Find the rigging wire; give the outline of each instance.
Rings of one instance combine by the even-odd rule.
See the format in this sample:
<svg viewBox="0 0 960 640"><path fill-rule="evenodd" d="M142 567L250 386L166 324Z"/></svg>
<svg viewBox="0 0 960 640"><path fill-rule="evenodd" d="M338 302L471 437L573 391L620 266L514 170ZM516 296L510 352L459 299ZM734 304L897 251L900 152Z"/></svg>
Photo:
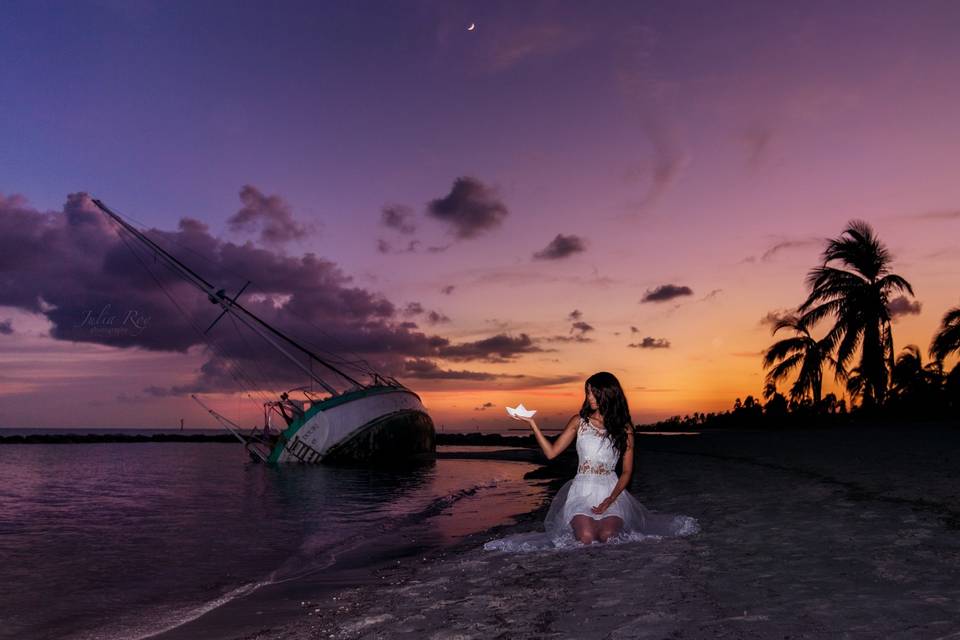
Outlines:
<svg viewBox="0 0 960 640"><path fill-rule="evenodd" d="M120 233L118 234L125 245L146 270L171 302L185 318L187 322L214 353L224 358L228 363L232 363L232 359L221 352L218 347L209 340L207 338L182 307L170 293L162 282L138 253L134 249L130 244L121 229ZM228 369L231 375L240 388L246 393L248 398L254 400L250 393L255 393L246 388L244 382L238 377L234 371Z"/></svg>
<svg viewBox="0 0 960 640"><path fill-rule="evenodd" d="M154 250L155 255L154 260L161 255L168 261L174 264L185 272L191 274L189 280L195 284L207 294L211 301L216 303L226 299L225 290L221 289L214 294L214 286L148 237L116 213L108 209L99 200L94 200L95 204L123 227L149 247ZM229 300L229 307L220 302L226 312L231 307L235 306L268 330L325 366L350 382L361 387L367 387L338 368L312 352L289 336L273 327L233 300ZM318 382L334 395L338 392L317 377ZM294 363L309 374L305 366L293 359ZM291 355L277 345L275 346L292 359ZM240 291L244 290L249 283L249 280ZM218 319L225 314L221 313Z"/></svg>
<svg viewBox="0 0 960 640"><path fill-rule="evenodd" d="M159 245L165 242L171 243L194 255L212 266L217 267L220 271L225 272L237 277L239 279L243 279L244 275L232 269L227 268L208 257L185 244L171 238L166 237L166 233L158 229L162 234L162 243L156 238L150 238ZM143 230L149 226L144 222L126 213L122 213L122 217L137 223ZM120 215L121 214L111 207L115 214ZM142 229L142 233L146 234Z"/></svg>
<svg viewBox="0 0 960 640"><path fill-rule="evenodd" d="M303 337L303 334L297 334L297 339L315 350L323 353L329 356L329 360L339 365L343 365L372 376L377 370L370 363L357 353L345 347L344 343L331 334L325 331L305 316L284 306L283 310L285 314L288 314L299 319L331 340L341 345L342 351L354 356L358 359L356 360L348 360L344 359L341 353L331 351L320 346L316 343ZM366 366L365 368L357 364L359 362Z"/></svg>
<svg viewBox="0 0 960 640"><path fill-rule="evenodd" d="M236 320L232 314L227 314L249 357L248 358L251 362L255 362L254 352L246 338L243 334ZM262 377L258 378L258 384L263 382L262 386L269 389L273 394L278 395L276 388L272 388L270 385L272 381Z"/></svg>
<svg viewBox="0 0 960 640"><path fill-rule="evenodd" d="M379 372L365 359L357 353L347 347L343 342L316 325L304 316L289 309L284 309L284 312L299 318L306 323L340 346L344 352L354 356L359 360L353 362L342 360L338 354L322 348L305 340L301 336L299 339L315 349L331 356L331 360L339 360L338 364L343 364L354 367L354 369L372 375ZM163 236L163 241L167 241L180 247L210 264L217 267L222 271L252 282L250 278L232 269L228 269L186 245L170 238ZM124 212L123 216L144 228L148 227L145 223ZM361 362L366 368L358 366L355 362Z"/></svg>
<svg viewBox="0 0 960 640"><path fill-rule="evenodd" d="M256 394L259 398L259 402L268 402L272 400L271 396L261 390L261 382L254 379L240 363L238 358L227 353L226 349L210 340L205 332L200 329L183 309L178 306L181 312L187 319L196 333L198 334L217 356L221 358L230 366L236 370L235 374L232 370L231 373L239 383L239 378L244 378L249 387L244 389L248 394L248 398L250 393ZM179 275L169 264L162 263L176 275ZM170 298L172 295L165 291Z"/></svg>

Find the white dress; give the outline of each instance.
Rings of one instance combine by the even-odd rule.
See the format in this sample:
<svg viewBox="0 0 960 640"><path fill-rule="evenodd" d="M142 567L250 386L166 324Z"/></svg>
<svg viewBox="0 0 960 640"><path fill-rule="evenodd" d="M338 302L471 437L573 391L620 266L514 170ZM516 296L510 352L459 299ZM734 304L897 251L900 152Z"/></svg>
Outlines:
<svg viewBox="0 0 960 640"><path fill-rule="evenodd" d="M669 536L685 536L699 532L699 522L689 516L652 512L625 489L608 508L600 514L593 513L591 508L598 505L611 494L619 479L614 470L618 459L616 450L604 430L600 430L581 417L577 432L576 446L579 462L577 474L559 489L552 502L544 521L544 531L518 533L484 543L485 550L524 551L583 546L575 539L571 519L580 513L596 520L615 515L624 521L620 534L608 539L607 543L617 543Z"/></svg>

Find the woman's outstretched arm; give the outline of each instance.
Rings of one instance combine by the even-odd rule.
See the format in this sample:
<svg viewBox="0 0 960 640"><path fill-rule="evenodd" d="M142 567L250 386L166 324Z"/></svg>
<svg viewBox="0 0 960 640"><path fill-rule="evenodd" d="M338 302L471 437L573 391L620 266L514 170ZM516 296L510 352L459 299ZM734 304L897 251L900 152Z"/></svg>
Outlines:
<svg viewBox="0 0 960 640"><path fill-rule="evenodd" d="M522 420L529 423L533 431L535 437L539 445L548 459L553 459L565 450L575 438L577 427L579 423L579 415L576 414L570 418L563 431L554 443L551 444L542 433L533 418L526 418L515 416L514 419Z"/></svg>

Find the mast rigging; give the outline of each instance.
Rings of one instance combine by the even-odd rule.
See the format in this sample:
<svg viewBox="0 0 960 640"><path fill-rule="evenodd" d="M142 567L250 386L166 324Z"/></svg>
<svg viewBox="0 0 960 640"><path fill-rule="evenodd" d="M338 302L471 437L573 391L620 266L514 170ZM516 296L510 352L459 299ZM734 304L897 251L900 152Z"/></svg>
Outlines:
<svg viewBox="0 0 960 640"><path fill-rule="evenodd" d="M311 379L319 384L332 395L340 395L338 391L314 373L278 342L276 338L304 354L359 388L367 387L292 338L274 327L240 304L237 299L250 283L245 284L232 299L227 296L225 289L219 289L173 256L97 199L92 199L95 205L124 229L151 249L155 255L163 259L189 282L206 294L211 303L220 305L223 311L208 328L208 332L226 313L230 313L263 338L284 355Z"/></svg>

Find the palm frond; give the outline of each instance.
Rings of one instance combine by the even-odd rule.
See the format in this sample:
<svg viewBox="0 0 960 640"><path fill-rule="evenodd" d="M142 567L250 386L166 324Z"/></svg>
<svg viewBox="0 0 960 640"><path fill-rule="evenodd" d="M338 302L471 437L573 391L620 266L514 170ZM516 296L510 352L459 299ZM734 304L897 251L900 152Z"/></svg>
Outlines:
<svg viewBox="0 0 960 640"><path fill-rule="evenodd" d="M804 312L800 317L800 321L805 326L814 326L820 322L826 316L832 314L837 314L843 305L843 300L832 300L820 304Z"/></svg>
<svg viewBox="0 0 960 640"><path fill-rule="evenodd" d="M944 316L941 322L941 327L932 341L929 351L930 356L937 361L942 363L951 353L955 352L960 353L960 306L949 310Z"/></svg>
<svg viewBox="0 0 960 640"><path fill-rule="evenodd" d="M880 286L881 291L887 292L896 290L901 293L906 292L913 296L914 294L911 284L904 278L896 274L887 274L880 279L877 284Z"/></svg>
<svg viewBox="0 0 960 640"><path fill-rule="evenodd" d="M784 359L769 371L766 377L766 381L774 383L787 377L793 369L797 367L801 362L803 357L803 353L796 353Z"/></svg>
<svg viewBox="0 0 960 640"><path fill-rule="evenodd" d="M842 367L846 368L861 340L863 329L862 325L856 325L852 326L848 325L842 326L843 336L837 349L837 361Z"/></svg>
<svg viewBox="0 0 960 640"><path fill-rule="evenodd" d="M807 339L800 337L794 337L781 340L770 346L764 354L763 358L764 366L769 367L775 362L785 358L790 354L803 352Z"/></svg>

